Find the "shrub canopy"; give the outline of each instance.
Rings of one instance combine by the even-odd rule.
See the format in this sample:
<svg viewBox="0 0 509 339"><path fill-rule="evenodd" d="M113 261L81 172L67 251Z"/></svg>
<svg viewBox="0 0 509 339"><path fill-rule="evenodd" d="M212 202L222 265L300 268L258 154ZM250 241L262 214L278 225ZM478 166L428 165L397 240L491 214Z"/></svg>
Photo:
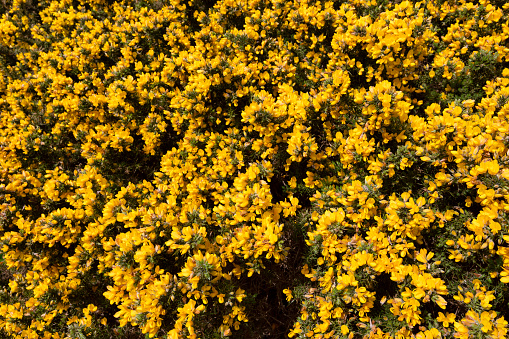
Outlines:
<svg viewBox="0 0 509 339"><path fill-rule="evenodd" d="M4 0L0 6L0 335L13 338L225 338L506 338L509 310L509 4L500 0L365 1L263 0L58 1Z"/></svg>

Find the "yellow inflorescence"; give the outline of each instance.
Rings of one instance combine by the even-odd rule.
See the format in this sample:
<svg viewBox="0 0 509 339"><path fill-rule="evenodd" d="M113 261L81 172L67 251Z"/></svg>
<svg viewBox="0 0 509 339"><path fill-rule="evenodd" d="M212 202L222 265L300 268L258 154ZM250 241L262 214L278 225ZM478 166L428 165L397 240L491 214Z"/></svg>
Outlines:
<svg viewBox="0 0 509 339"><path fill-rule="evenodd" d="M0 3L0 334L14 338L111 338L138 331L152 338L263 337L277 332L296 338L504 338L508 335L509 231L509 5L502 1L380 1L195 0L141 1L20 1ZM268 309L261 301L270 289L278 290ZM284 313L286 323L271 316Z"/></svg>

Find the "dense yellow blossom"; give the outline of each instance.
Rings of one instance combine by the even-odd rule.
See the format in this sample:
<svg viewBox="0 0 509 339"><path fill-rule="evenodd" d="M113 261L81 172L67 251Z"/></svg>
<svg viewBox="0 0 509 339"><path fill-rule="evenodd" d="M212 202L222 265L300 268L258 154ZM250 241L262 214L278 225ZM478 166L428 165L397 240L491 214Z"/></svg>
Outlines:
<svg viewBox="0 0 509 339"><path fill-rule="evenodd" d="M5 1L0 4L0 322L0 336L16 338L106 338L139 335L155 338L275 337L283 335L298 338L505 338L509 327L506 319L509 276L509 148L509 4L499 0L391 1L182 0L148 1L64 1Z"/></svg>

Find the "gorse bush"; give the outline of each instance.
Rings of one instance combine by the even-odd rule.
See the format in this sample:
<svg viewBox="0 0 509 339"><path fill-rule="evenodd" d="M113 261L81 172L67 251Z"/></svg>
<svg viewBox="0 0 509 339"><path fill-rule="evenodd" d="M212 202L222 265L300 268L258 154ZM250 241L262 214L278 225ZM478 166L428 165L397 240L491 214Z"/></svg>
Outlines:
<svg viewBox="0 0 509 339"><path fill-rule="evenodd" d="M7 0L0 3L0 334L7 338L374 338L507 338L509 312L509 5L504 1L427 0L418 2L377 0L314 1L310 0L79 1Z"/></svg>

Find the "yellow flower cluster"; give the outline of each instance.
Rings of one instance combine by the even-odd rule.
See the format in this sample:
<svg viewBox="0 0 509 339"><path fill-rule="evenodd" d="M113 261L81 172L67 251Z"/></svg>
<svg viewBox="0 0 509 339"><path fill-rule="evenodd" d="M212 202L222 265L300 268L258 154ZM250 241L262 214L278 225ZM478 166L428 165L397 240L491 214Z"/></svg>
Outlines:
<svg viewBox="0 0 509 339"><path fill-rule="evenodd" d="M509 329L507 307L509 275L509 4L498 0L385 1L379 0L315 1L257 0L65 1L13 1L0 4L0 253L0 334L15 338L111 338L135 330L151 338L182 338L259 337L277 332L296 338L505 338ZM281 310L287 322L270 323ZM277 291L265 305L261 300Z"/></svg>

